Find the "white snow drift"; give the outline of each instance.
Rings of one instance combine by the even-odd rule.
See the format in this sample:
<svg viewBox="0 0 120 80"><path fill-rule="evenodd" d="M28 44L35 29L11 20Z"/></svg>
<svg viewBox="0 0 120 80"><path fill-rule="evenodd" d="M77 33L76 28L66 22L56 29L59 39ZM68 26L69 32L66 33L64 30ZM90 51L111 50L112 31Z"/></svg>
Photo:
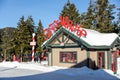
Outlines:
<svg viewBox="0 0 120 80"><path fill-rule="evenodd" d="M2 62L1 64L0 62L0 67L5 67L18 69L31 70L36 70L47 74L48 73L53 73L57 75L55 76L59 78L60 76L58 75L64 75L65 77L65 74L68 78L70 75L70 77L72 76L78 79L79 79L79 77L81 78L81 80L104 80L102 79L107 80L118 80L120 79L120 77L113 74L114 73L110 70L99 69L97 70L93 70L86 67L78 68L69 68L63 67L51 66L47 66L47 64L44 64L44 61L42 64L38 63L34 63L28 62L24 63L14 62ZM14 75L15 77L19 77L16 75L16 76ZM19 74L21 73L16 73ZM87 79L90 78L92 79ZM81 76L83 77L81 77L79 76ZM119 79L117 79L118 77ZM71 80L70 78L69 80ZM32 74L33 76L33 73ZM9 78L9 75L8 76Z"/></svg>

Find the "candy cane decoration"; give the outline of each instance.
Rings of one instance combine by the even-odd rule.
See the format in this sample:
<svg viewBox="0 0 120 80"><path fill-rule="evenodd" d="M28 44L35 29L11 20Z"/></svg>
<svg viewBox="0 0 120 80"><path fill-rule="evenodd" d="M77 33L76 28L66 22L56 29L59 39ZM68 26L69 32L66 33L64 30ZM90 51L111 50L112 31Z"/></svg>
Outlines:
<svg viewBox="0 0 120 80"><path fill-rule="evenodd" d="M32 36L32 42L30 42L30 45L32 45L32 62L34 62L34 55L35 51L34 51L36 43L35 40L35 33L33 33Z"/></svg>

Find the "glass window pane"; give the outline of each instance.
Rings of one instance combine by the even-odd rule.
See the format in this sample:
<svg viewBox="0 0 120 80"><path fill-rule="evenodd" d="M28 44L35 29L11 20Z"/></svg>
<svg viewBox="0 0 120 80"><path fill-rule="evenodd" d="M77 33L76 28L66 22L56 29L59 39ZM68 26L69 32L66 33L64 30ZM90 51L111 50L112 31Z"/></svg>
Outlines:
<svg viewBox="0 0 120 80"><path fill-rule="evenodd" d="M60 62L62 62L75 63L77 60L77 56L76 58L77 53L75 52L60 52Z"/></svg>

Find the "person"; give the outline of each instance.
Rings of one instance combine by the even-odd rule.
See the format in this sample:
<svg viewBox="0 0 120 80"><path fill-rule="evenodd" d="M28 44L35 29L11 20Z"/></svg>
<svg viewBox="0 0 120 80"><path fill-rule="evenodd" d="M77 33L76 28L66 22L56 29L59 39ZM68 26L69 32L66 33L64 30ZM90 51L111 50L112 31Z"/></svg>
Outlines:
<svg viewBox="0 0 120 80"><path fill-rule="evenodd" d="M16 61L16 57L17 56L13 55L13 61Z"/></svg>

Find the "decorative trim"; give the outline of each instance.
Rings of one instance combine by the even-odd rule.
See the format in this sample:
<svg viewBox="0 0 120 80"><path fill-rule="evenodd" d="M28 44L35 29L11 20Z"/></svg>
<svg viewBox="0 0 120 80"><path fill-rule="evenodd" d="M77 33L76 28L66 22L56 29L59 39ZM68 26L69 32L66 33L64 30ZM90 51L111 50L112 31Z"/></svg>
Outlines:
<svg viewBox="0 0 120 80"><path fill-rule="evenodd" d="M115 42L116 44L118 40L119 42L119 38L116 38L112 44L111 43L111 48L115 47ZM118 43L119 45L120 43L120 42Z"/></svg>
<svg viewBox="0 0 120 80"><path fill-rule="evenodd" d="M107 54L108 56L108 69L112 70L111 69L111 51L109 50Z"/></svg>
<svg viewBox="0 0 120 80"><path fill-rule="evenodd" d="M62 42L57 38L57 40L60 44Z"/></svg>
<svg viewBox="0 0 120 80"><path fill-rule="evenodd" d="M48 60L48 66L50 66L49 57L51 53L48 53L48 57L47 62Z"/></svg>
<svg viewBox="0 0 120 80"><path fill-rule="evenodd" d="M64 32L62 32L62 42L64 42Z"/></svg>
<svg viewBox="0 0 120 80"><path fill-rule="evenodd" d="M53 52L51 50L51 66L53 66Z"/></svg>
<svg viewBox="0 0 120 80"><path fill-rule="evenodd" d="M86 47L86 48L91 49L111 49L109 48L114 47L114 44L118 38L116 38L116 40L109 46L93 46L84 41L78 37L67 30L62 27L55 33L57 34L54 35L48 40L47 41L43 46L42 44L42 47L47 46L48 46L51 41L52 41L62 32L66 33L66 34L77 41L78 41L78 45L80 43ZM55 47L59 47L59 45L55 45L57 46L53 46ZM66 39L66 38L65 37L65 39Z"/></svg>

